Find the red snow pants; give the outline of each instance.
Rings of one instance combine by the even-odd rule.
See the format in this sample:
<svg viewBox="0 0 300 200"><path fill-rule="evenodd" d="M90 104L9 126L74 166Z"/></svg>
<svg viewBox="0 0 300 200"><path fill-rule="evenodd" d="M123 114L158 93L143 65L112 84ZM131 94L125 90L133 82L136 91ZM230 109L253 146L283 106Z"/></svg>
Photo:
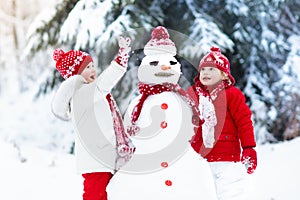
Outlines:
<svg viewBox="0 0 300 200"><path fill-rule="evenodd" d="M111 180L112 174L109 172L92 172L94 173L90 173L82 174L82 175L84 179L83 185L84 187L83 200L107 200L106 186L108 185L110 178Z"/></svg>

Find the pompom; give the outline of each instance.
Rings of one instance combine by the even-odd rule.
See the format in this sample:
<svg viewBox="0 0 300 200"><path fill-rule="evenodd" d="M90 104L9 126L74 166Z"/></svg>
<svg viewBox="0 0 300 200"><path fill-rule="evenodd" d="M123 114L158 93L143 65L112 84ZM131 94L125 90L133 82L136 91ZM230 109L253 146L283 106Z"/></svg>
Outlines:
<svg viewBox="0 0 300 200"><path fill-rule="evenodd" d="M53 54L53 58L56 62L62 58L65 53L62 49L58 49L54 50Z"/></svg>
<svg viewBox="0 0 300 200"><path fill-rule="evenodd" d="M210 49L211 51L216 52L221 52L220 48L212 46Z"/></svg>
<svg viewBox="0 0 300 200"><path fill-rule="evenodd" d="M165 27L161 26L156 27L153 31L151 37L152 35L152 39L158 39L156 40L165 39L169 39L169 34Z"/></svg>

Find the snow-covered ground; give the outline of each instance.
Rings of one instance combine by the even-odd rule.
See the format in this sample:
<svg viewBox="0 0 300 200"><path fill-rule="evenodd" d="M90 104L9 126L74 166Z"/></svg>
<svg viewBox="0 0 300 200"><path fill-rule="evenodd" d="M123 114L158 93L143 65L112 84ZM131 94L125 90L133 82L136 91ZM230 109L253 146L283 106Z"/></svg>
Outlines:
<svg viewBox="0 0 300 200"><path fill-rule="evenodd" d="M32 101L33 94L22 95L18 95L18 98L0 98L0 157L2 161L0 165L0 199L7 200L82 200L82 176L75 173L75 160L74 155L68 154L70 150L74 136L71 122L66 122L56 119L51 112L50 106L53 93L43 97L36 101ZM299 181L300 179L300 136L294 140L272 144L259 145L256 149L258 153L258 166L255 173L248 176L249 180L248 195L250 200L296 200L300 199ZM158 197L157 200L163 200Z"/></svg>
<svg viewBox="0 0 300 200"><path fill-rule="evenodd" d="M63 153L56 153L39 149L37 148L25 147L21 148L21 155L19 150L16 146L0 141L0 156L2 160L0 167L0 186L1 190L0 195L0 199L7 200L54 200L80 200L82 188L81 183L81 176L74 174L74 156Z"/></svg>
<svg viewBox="0 0 300 200"><path fill-rule="evenodd" d="M27 200L63 200L67 199L80 200L82 192L82 179L80 175L75 174L74 160L74 156L66 153L41 150L40 148L24 146L22 147L14 146L13 144L0 141L0 156L2 160L0 167L0 199L11 200L18 200L22 199ZM291 141L272 144L261 145L257 147L258 155L258 167L256 171L253 175L249 175L249 199L266 200L296 200L300 199L299 183L300 177L299 167L300 165L300 137Z"/></svg>

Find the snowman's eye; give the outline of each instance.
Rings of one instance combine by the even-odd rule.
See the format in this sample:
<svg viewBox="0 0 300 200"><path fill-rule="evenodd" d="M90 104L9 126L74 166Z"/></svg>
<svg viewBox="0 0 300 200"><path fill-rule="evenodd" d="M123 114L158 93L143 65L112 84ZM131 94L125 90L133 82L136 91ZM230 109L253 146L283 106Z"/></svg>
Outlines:
<svg viewBox="0 0 300 200"><path fill-rule="evenodd" d="M178 63L174 61L170 61L171 66L172 65L176 65Z"/></svg>
<svg viewBox="0 0 300 200"><path fill-rule="evenodd" d="M157 66L159 62L160 61L153 61L149 63L151 66Z"/></svg>

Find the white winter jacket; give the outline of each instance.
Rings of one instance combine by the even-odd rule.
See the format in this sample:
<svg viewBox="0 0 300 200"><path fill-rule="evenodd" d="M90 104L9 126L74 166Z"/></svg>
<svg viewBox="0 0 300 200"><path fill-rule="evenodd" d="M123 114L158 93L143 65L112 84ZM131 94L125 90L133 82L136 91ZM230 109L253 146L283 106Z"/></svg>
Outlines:
<svg viewBox="0 0 300 200"><path fill-rule="evenodd" d="M109 104L106 98L107 95L125 73L126 69L113 61L107 69L100 74L94 82L88 84L81 75L76 75L67 79L61 84L56 93L52 102L52 112L59 118L63 120L68 120L72 119L73 125L76 133L75 144L75 151L77 171L79 173L104 172L114 172L115 162L117 154L116 149L116 139L113 125L113 121L110 109Z"/></svg>

